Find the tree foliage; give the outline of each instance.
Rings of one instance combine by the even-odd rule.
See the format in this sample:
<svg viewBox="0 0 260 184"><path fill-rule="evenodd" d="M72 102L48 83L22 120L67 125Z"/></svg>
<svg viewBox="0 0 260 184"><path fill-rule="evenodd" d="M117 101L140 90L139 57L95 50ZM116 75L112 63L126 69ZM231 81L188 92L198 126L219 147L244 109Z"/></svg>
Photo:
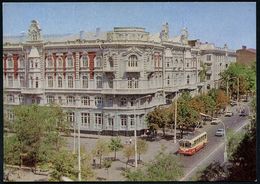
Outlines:
<svg viewBox="0 0 260 184"><path fill-rule="evenodd" d="M133 144L128 144L130 145L125 145L123 149L123 154L127 159L126 164L126 168L127 166L127 165L131 157L134 156L135 153L134 146Z"/></svg>
<svg viewBox="0 0 260 184"><path fill-rule="evenodd" d="M220 164L221 163L217 162L213 161L215 162L210 163L207 167L198 173L198 177L197 180L200 181L224 181L227 176L227 175L224 169Z"/></svg>
<svg viewBox="0 0 260 184"><path fill-rule="evenodd" d="M128 181L175 181L181 178L184 174L182 166L181 167L180 162L176 156L171 154L159 153L154 160L149 163L146 164L143 170L139 169L135 171L129 171L131 170L126 171L125 176L126 177Z"/></svg>
<svg viewBox="0 0 260 184"><path fill-rule="evenodd" d="M48 106L29 105L23 106L18 106L14 107L14 114L15 118L13 124L13 129L15 133L13 136L12 141L18 141L13 145L17 146L15 148L9 144L4 145L6 150L16 150L16 155L23 155L24 160L23 164L29 166L36 166L36 164L47 163L49 162L51 157L58 152L64 143L60 134L61 131L65 132L69 128L63 112L60 107L56 106L46 107ZM6 153L6 158L13 154L11 151ZM13 148L8 148L9 145ZM8 163L10 161L4 160Z"/></svg>
<svg viewBox="0 0 260 184"><path fill-rule="evenodd" d="M140 156L142 155L140 154L145 154L148 150L148 144L145 140L139 139L137 141L137 152L139 156L139 160L141 160Z"/></svg>
<svg viewBox="0 0 260 184"><path fill-rule="evenodd" d="M109 147L111 151L114 151L114 160L116 160L116 155L117 151L121 150L123 148L123 144L121 143L121 139L118 137L114 138L111 138L110 142Z"/></svg>
<svg viewBox="0 0 260 184"><path fill-rule="evenodd" d="M96 144L95 148L92 150L92 154L96 157L98 157L100 161L100 169L102 165L102 157L106 155L110 152L109 145L109 143L104 139L99 139Z"/></svg>

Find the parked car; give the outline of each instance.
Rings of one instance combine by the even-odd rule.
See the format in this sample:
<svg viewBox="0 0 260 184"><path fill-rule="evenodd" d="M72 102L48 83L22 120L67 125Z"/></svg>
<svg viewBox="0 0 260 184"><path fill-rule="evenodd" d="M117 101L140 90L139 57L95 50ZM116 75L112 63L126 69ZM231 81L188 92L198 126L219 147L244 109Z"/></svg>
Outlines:
<svg viewBox="0 0 260 184"><path fill-rule="evenodd" d="M246 110L242 110L239 115L240 116L247 116L246 112L244 111Z"/></svg>
<svg viewBox="0 0 260 184"><path fill-rule="evenodd" d="M228 110L225 114L226 117L230 117L233 116L233 112L229 111Z"/></svg>
<svg viewBox="0 0 260 184"><path fill-rule="evenodd" d="M237 104L237 102L233 101L231 101L230 104L232 106L236 106Z"/></svg>
<svg viewBox="0 0 260 184"><path fill-rule="evenodd" d="M212 125L216 125L220 123L222 121L218 118L213 118L211 122Z"/></svg>
<svg viewBox="0 0 260 184"><path fill-rule="evenodd" d="M224 129L223 128L219 128L219 130L218 128L215 134L215 136L224 136Z"/></svg>

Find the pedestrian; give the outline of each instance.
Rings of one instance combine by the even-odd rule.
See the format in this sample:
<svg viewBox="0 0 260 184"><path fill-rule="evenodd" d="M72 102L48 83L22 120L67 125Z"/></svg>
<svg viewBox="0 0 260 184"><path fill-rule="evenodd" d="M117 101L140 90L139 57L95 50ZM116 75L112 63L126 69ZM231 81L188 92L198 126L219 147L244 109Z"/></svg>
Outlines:
<svg viewBox="0 0 260 184"><path fill-rule="evenodd" d="M131 144L132 143L132 139L130 137L129 143Z"/></svg>
<svg viewBox="0 0 260 184"><path fill-rule="evenodd" d="M96 161L97 160L93 159L93 164L94 168L96 165Z"/></svg>

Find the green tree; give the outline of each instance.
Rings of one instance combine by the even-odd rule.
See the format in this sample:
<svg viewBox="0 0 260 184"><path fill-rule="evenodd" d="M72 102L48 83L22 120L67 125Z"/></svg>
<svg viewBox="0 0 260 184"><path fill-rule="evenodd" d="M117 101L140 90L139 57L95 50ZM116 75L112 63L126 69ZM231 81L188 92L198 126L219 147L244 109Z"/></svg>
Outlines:
<svg viewBox="0 0 260 184"><path fill-rule="evenodd" d="M139 160L138 158L139 162L141 159L140 158L141 154L145 154L148 150L148 145L146 141L141 139L138 139L137 142L137 152L139 156Z"/></svg>
<svg viewBox="0 0 260 184"><path fill-rule="evenodd" d="M70 152L67 150L63 149L61 150L60 150L59 154L54 154L51 163L51 171L50 176L51 176L50 180L53 181L60 181L61 177L63 176L68 177L74 180L76 180L77 172L78 174L77 167L75 167L76 159L75 155L74 155Z"/></svg>
<svg viewBox="0 0 260 184"><path fill-rule="evenodd" d="M134 156L135 150L134 149L134 145L130 144L131 145L125 145L123 149L123 154L127 159L126 163L126 167L127 169L127 165L131 157Z"/></svg>
<svg viewBox="0 0 260 184"><path fill-rule="evenodd" d="M107 171L107 179L109 176L109 168L111 167L112 163L112 161L107 159L105 160L104 161L104 166Z"/></svg>
<svg viewBox="0 0 260 184"><path fill-rule="evenodd" d="M227 133L227 155L229 160L231 160L234 152L236 151L239 145L239 144L242 140L244 136L244 133L242 132L236 132L236 134L233 130L229 130Z"/></svg>
<svg viewBox="0 0 260 184"><path fill-rule="evenodd" d="M16 136L12 136L13 135L9 136L5 136L4 139L4 163L14 165L20 165L20 153L21 145L20 145L18 140Z"/></svg>
<svg viewBox="0 0 260 184"><path fill-rule="evenodd" d="M176 156L171 154L159 153L151 163L146 164L143 170L140 169L136 171L132 171L128 170L126 171L125 176L126 177L128 181L176 181L182 177L184 173L183 170L182 165L181 167L180 162Z"/></svg>
<svg viewBox="0 0 260 184"><path fill-rule="evenodd" d="M167 126L169 121L168 116L165 115L165 108L156 107L153 111L149 112L146 117L147 119L149 129L153 132L159 130L157 129L162 129L163 131L163 136L165 136L165 129Z"/></svg>
<svg viewBox="0 0 260 184"><path fill-rule="evenodd" d="M65 131L67 128L67 121L64 120L64 115L60 107L56 106L46 107L48 106L29 105L23 106L17 106L13 108L15 119L14 118L13 129L15 133L13 140L18 141L13 145L19 145L19 150L16 146L17 155L25 155L23 165L32 166L40 165L43 163L48 163L53 155L63 146L63 142L60 133L61 131ZM8 148L8 144L5 145L7 146L6 150L11 150ZM5 154L11 154L10 152Z"/></svg>
<svg viewBox="0 0 260 184"><path fill-rule="evenodd" d="M84 148L82 148L81 151L81 172L82 180L85 181L90 181L95 179L95 174L92 168L91 163L92 157L90 153L86 152ZM76 165L78 164L77 162Z"/></svg>
<svg viewBox="0 0 260 184"><path fill-rule="evenodd" d="M109 147L111 151L114 151L114 160L116 160L116 155L117 151L119 151L123 148L123 144L121 143L121 139L118 137L114 138L111 138L110 142Z"/></svg>
<svg viewBox="0 0 260 184"><path fill-rule="evenodd" d="M210 163L206 168L201 171L200 171L197 173L198 177L197 176L197 181L224 181L226 179L227 175L227 174L224 169L220 164L221 163L217 162L213 161L215 162Z"/></svg>
<svg viewBox="0 0 260 184"><path fill-rule="evenodd" d="M97 157L99 158L100 162L100 169L102 165L102 157L106 155L110 152L109 145L108 147L109 143L104 139L99 139L96 144L95 148L92 150L92 154Z"/></svg>

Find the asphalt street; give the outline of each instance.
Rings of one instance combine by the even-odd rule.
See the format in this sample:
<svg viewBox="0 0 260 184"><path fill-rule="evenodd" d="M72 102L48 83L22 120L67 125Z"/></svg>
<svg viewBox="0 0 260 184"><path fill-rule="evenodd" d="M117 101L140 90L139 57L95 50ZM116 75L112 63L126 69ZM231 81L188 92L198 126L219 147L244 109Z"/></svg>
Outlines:
<svg viewBox="0 0 260 184"><path fill-rule="evenodd" d="M208 142L206 146L201 150L192 156L186 156L180 155L181 161L184 167L185 172L185 176L182 179L182 181L189 181L194 174L200 169L205 167L214 161L219 161L217 162L223 163L224 161L224 136L222 137L217 137L216 138L215 133L218 128L223 128L223 126L220 122L218 125L207 125L206 129L204 130L207 132L208 136ZM248 116L243 117L239 116L239 113L235 110L237 107L232 108L234 115L231 117L220 117L227 129L231 129L235 131L240 131L245 124L249 122ZM248 108L245 108L248 114ZM242 104L242 106L244 105L246 104Z"/></svg>

